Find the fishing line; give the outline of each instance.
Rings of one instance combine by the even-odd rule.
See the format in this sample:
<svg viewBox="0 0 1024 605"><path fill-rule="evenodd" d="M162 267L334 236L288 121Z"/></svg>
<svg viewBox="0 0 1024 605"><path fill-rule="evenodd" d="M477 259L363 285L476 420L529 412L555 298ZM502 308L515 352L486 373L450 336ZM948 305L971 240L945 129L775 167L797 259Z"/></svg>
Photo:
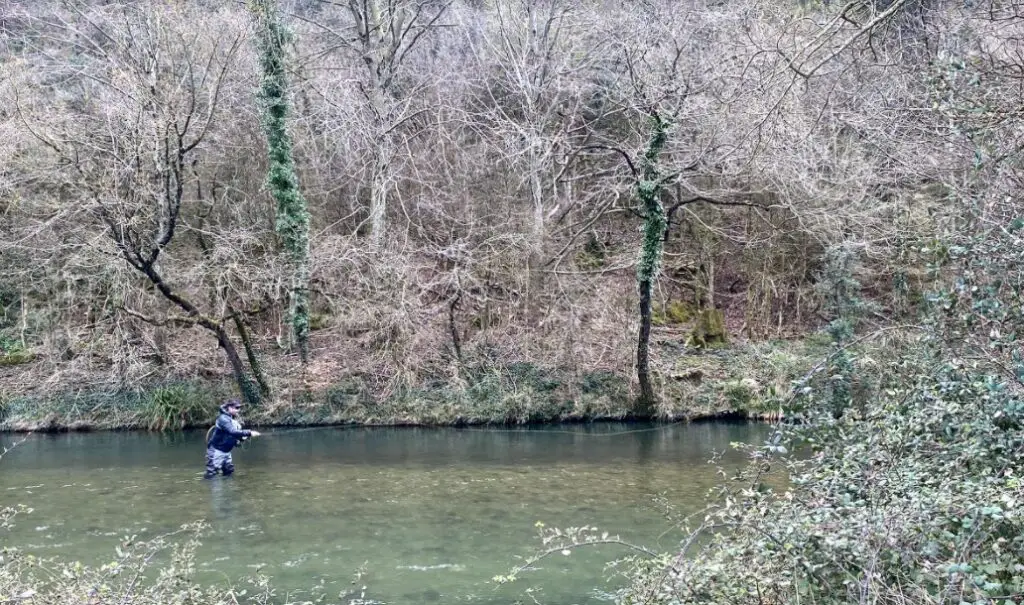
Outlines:
<svg viewBox="0 0 1024 605"><path fill-rule="evenodd" d="M641 429L635 429L606 433L595 434L578 431L558 430L549 430L541 428L531 430L530 428L518 429L495 429L489 428L455 427L462 431L469 432L519 433L532 432L547 434L560 434L590 437L615 437L624 435L642 433L660 431L678 425L691 422L687 420L681 420L653 427Z"/></svg>
<svg viewBox="0 0 1024 605"><path fill-rule="evenodd" d="M294 428L282 427L269 429L265 432L261 431L261 436L292 434L312 431L338 429L376 429L387 428L391 429L414 428L444 429L455 430L463 432L500 433L510 433L521 434L529 432L533 433L569 435L600 438L607 438L633 434L661 431L678 425L690 423L690 420L680 420L653 427L595 434L581 431L559 430L551 430L543 428L512 428L504 429L498 428L434 425L367 425L329 425Z"/></svg>
<svg viewBox="0 0 1024 605"><path fill-rule="evenodd" d="M342 429L365 428L361 425L322 425L316 426L297 427L293 428L285 426L281 427L273 427L269 428L265 431L260 431L262 436L281 434L292 434L312 431L332 429Z"/></svg>

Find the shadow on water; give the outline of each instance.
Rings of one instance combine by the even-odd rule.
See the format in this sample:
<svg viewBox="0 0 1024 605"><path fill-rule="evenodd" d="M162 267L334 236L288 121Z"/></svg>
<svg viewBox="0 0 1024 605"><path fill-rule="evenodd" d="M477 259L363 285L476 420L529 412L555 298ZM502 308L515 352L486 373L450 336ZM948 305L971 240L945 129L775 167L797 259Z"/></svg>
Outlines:
<svg viewBox="0 0 1024 605"><path fill-rule="evenodd" d="M273 430L234 451L237 472L234 477L202 481L205 430L165 435L138 433L73 433L32 437L4 459L0 480L0 499L32 506L36 513L19 521L10 537L11 543L42 553L101 563L124 533L151 534L175 529L183 523L205 518L211 525L198 561L204 578L215 581L249 575L258 567L273 576L278 591L303 590L322 579L330 595L351 588L352 577L365 563L366 598L388 603L509 603L522 598L525 587L537 587L540 601L551 605L602 603L618 586L605 580L602 564L625 553L615 550L587 551L546 559L541 568L509 587L490 582L538 547L535 523L561 527L591 525L659 550L675 549L680 537L669 531L655 498L663 495L680 513L699 509L717 478L708 458L734 441L761 441L769 428L757 424L702 423L665 425L601 424L524 428L406 428ZM733 466L743 462L735 454L724 459ZM0 434L0 445L14 439Z"/></svg>

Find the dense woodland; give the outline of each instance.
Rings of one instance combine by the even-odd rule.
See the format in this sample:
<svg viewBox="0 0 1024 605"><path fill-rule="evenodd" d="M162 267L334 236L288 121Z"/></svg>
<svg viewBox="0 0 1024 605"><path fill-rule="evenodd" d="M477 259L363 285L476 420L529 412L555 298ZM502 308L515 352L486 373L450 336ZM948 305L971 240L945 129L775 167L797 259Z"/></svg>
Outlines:
<svg viewBox="0 0 1024 605"><path fill-rule="evenodd" d="M380 396L430 384L469 385L481 373L528 365L573 377L610 376L625 381L631 399L663 400L674 356L717 340L753 341L804 334L838 317L833 294L849 281L862 302L861 325L877 327L913 318L948 259L950 240L1005 219L1020 200L1024 7L1003 1L879 0L853 2L532 0L285 0L273 2L35 0L3 4L0 75L0 336L3 392L12 395L119 389L236 375L254 400L293 401L353 378ZM635 378L645 273L651 300L651 386Z"/></svg>
<svg viewBox="0 0 1024 605"><path fill-rule="evenodd" d="M664 412L671 384L702 378L678 363L718 356L719 318L730 343L755 343L749 366L780 359L784 336L823 341L821 358L800 368L775 396L786 413L766 443L749 445L750 466L725 470L700 513L682 516L673 502L656 502L683 538L665 554L636 544L610 569L627 580L617 603L1020 605L1024 597L1024 359L1019 336L1024 318L1024 165L1024 5L1018 0L706 0L359 0L92 2L38 0L3 4L3 63L0 69L3 346L4 393L145 387L183 379L229 377L239 367L256 397L279 406L355 378L382 397L415 387L473 391L491 375L553 381L572 375L581 392L622 385L634 410ZM188 540L152 584L136 583L162 539L121 552L114 568L56 567L39 582L35 559L0 550L0 595L57 604L87 593L98 603L240 603L232 589L200 588L188 578L198 543ZM544 528L537 554L495 582L525 582L535 563L580 549L625 544L582 521L579 528ZM273 603L269 584L260 582L247 603ZM644 379L646 329L650 335L649 385ZM0 530L19 511L0 509Z"/></svg>

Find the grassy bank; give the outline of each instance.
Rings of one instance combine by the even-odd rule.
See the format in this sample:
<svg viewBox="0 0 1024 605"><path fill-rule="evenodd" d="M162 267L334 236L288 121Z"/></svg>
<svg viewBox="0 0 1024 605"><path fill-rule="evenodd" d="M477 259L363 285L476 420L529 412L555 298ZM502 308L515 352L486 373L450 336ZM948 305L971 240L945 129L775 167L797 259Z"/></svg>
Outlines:
<svg viewBox="0 0 1024 605"><path fill-rule="evenodd" d="M465 367L454 377L441 377L379 393L359 375L343 376L325 389L300 391L281 395L246 413L248 423L262 426L369 425L417 425L520 424L629 418L634 395L631 376L601 370L579 373L526 363ZM656 375L661 398L657 417L667 420L692 419L728 415L763 418L779 414L779 395L825 353L827 345L821 338L811 337L798 341L778 341L700 350L664 343ZM209 425L220 401L235 395L230 381L193 379L149 385L137 390L102 389L62 391L43 395L6 394L0 398L0 430L17 431L108 430L119 429L169 430Z"/></svg>

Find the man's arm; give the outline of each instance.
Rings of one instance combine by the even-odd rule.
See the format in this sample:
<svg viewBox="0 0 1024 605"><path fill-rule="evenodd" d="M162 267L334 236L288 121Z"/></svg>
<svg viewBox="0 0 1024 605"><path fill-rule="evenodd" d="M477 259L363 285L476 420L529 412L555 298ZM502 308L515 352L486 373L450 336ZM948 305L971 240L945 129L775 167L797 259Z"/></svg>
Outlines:
<svg viewBox="0 0 1024 605"><path fill-rule="evenodd" d="M222 415L218 417L216 424L217 428L237 438L247 437L251 436L252 431L246 430L239 430L235 428L235 423L231 421L228 417Z"/></svg>

